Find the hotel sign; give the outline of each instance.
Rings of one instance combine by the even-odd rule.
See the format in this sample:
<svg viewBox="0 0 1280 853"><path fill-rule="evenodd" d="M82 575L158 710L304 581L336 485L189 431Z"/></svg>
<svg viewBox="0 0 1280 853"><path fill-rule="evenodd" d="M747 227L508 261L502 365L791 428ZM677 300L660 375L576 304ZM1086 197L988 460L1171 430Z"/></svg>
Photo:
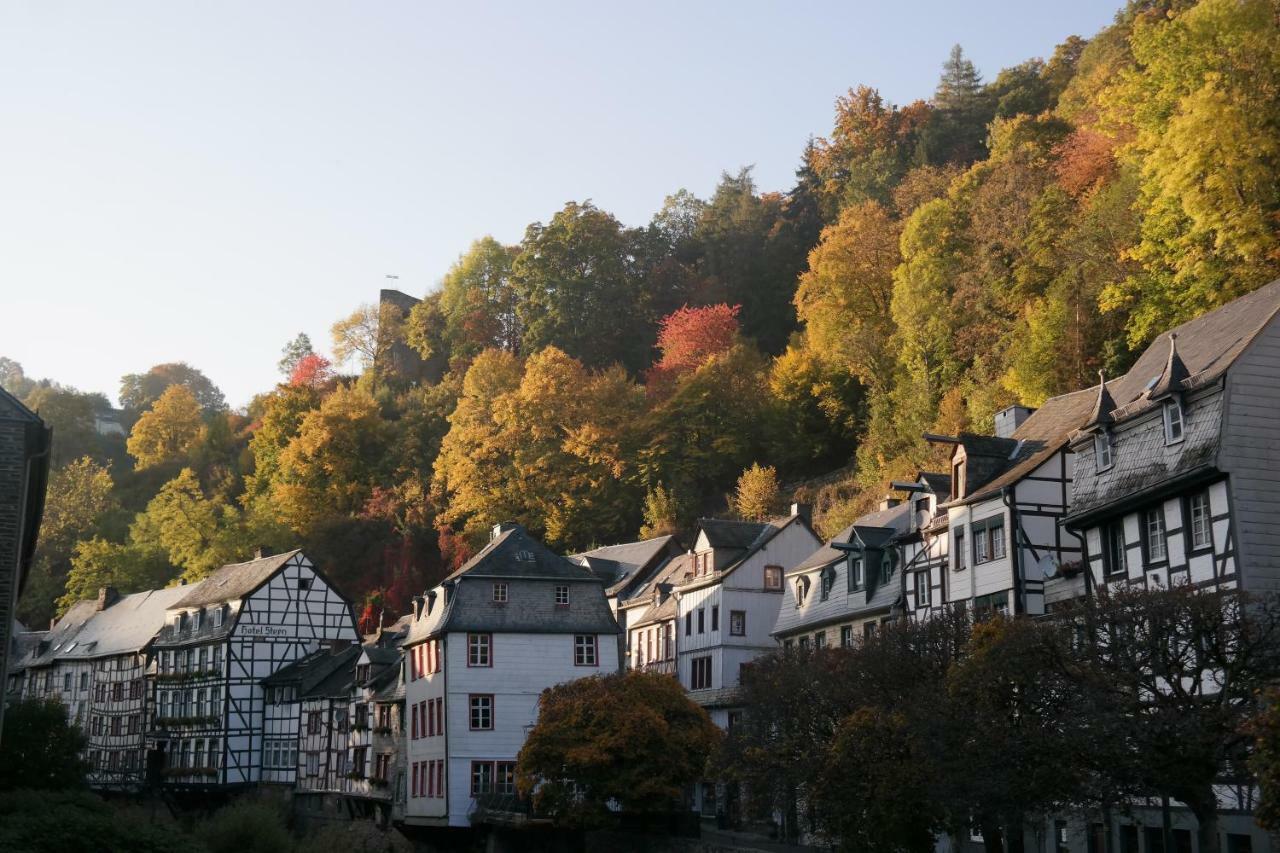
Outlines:
<svg viewBox="0 0 1280 853"><path fill-rule="evenodd" d="M287 637L289 632L287 628L265 625L245 625L241 624L236 634L243 637Z"/></svg>

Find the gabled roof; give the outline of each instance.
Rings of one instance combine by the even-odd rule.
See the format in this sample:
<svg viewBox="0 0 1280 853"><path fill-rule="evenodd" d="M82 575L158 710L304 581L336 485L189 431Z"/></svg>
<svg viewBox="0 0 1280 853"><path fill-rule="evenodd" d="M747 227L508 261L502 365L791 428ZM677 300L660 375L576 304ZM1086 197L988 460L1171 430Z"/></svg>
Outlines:
<svg viewBox="0 0 1280 853"><path fill-rule="evenodd" d="M951 475L931 472L919 472L918 476L918 480L924 483L936 495L949 495L951 487Z"/></svg>
<svg viewBox="0 0 1280 853"><path fill-rule="evenodd" d="M672 555L679 552L679 543L674 536L666 535L640 541L600 547L571 556L570 560L583 566L596 573L606 585L606 594L622 596L628 594L661 564L664 555Z"/></svg>
<svg viewBox="0 0 1280 853"><path fill-rule="evenodd" d="M1157 404L1156 390L1168 376L1170 386L1176 379L1184 391L1204 386L1221 376L1280 311L1280 278L1217 309L1170 330L1178 343L1166 345L1158 339L1146 348L1127 374L1105 384L1116 405L1111 414L1118 421L1127 419ZM999 476L958 502L962 504L990 497L1005 486L1017 482L1065 446L1074 433L1086 426L1097 404L1098 392L1093 388L1053 397L1013 432L1013 438L1026 442L1015 463Z"/></svg>
<svg viewBox="0 0 1280 853"><path fill-rule="evenodd" d="M1153 400L1158 398L1182 391L1186 382L1190 375L1186 366L1177 351L1177 331L1168 334L1169 348L1165 367L1155 386L1150 390L1149 395Z"/></svg>
<svg viewBox="0 0 1280 853"><path fill-rule="evenodd" d="M1103 372L1099 371L1100 383L1098 387L1098 393L1092 410L1086 423L1081 429L1104 428L1114 423L1113 411L1117 408L1114 399L1108 390Z"/></svg>
<svg viewBox="0 0 1280 853"><path fill-rule="evenodd" d="M750 548L769 526L769 522L759 522L706 518L698 520L698 526L712 548Z"/></svg>
<svg viewBox="0 0 1280 853"><path fill-rule="evenodd" d="M554 553L520 526L513 524L493 538L489 543L461 567L446 578L446 582L466 576L518 579L553 579L571 581L599 581L595 577L567 559Z"/></svg>
<svg viewBox="0 0 1280 853"><path fill-rule="evenodd" d="M38 666L65 659L83 659L138 652L149 644L165 624L166 612L178 598L189 593L191 587L170 587L165 589L144 591L121 597L100 611L97 600L79 601L69 609L44 639L48 641L42 652L27 665Z"/></svg>
<svg viewBox="0 0 1280 853"><path fill-rule="evenodd" d="M351 683L355 662L360 652L360 647L353 644L336 651L325 648L311 653L288 664L262 680L263 684L269 686L288 684L297 684L299 697L336 695L344 691L343 686Z"/></svg>
<svg viewBox="0 0 1280 853"><path fill-rule="evenodd" d="M728 521L713 519L704 519L699 522L700 529L705 530L708 523L722 531L729 525L738 525L744 531L748 526L755 530L755 536L743 548L742 553L734 556L729 564L708 574L690 579L684 585L688 587L697 587L717 583L749 560L785 529L794 524L801 524L817 539L812 527L804 517L798 514L771 520L763 523ZM745 537L739 537L738 541L745 541ZM740 550L737 545L731 550Z"/></svg>
<svg viewBox="0 0 1280 853"><path fill-rule="evenodd" d="M189 594L171 606L175 608L198 607L240 599L250 594L265 582L295 556L302 552L299 548L281 554L268 556L240 563L224 565L203 579L197 587L189 590Z"/></svg>

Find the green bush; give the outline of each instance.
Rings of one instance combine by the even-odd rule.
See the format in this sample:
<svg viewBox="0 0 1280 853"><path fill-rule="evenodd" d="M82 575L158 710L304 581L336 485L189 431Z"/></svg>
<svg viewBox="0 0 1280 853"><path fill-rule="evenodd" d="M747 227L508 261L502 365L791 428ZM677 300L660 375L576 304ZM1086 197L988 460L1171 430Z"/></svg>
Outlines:
<svg viewBox="0 0 1280 853"><path fill-rule="evenodd" d="M139 822L133 817L118 814L97 796L86 791L38 791L25 789L0 793L0 850L30 853L116 853L123 850L132 853L167 853L188 847L186 838L169 827Z"/></svg>
<svg viewBox="0 0 1280 853"><path fill-rule="evenodd" d="M242 800L216 812L206 824L197 827L197 834L202 838L209 853L279 853L293 848L293 841L288 831L283 814L277 807L262 801Z"/></svg>

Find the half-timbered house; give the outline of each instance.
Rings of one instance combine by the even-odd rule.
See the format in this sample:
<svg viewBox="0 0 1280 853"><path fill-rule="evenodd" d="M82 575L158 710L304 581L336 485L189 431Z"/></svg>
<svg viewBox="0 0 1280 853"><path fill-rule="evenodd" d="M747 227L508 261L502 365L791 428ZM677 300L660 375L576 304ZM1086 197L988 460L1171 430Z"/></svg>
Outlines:
<svg viewBox="0 0 1280 853"><path fill-rule="evenodd" d="M1077 456L1074 497L1064 525L1084 535L1086 573L1072 584L1070 594L1084 594L1103 585L1186 583L1261 591L1280 590L1280 537L1275 522L1280 506L1280 284L1275 282L1172 330L1149 346L1126 375L1095 387L1090 417L1072 439Z"/></svg>
<svg viewBox="0 0 1280 853"><path fill-rule="evenodd" d="M351 605L299 550L221 567L169 607L166 622L153 643L156 714L150 743L157 769L168 784L180 786L235 786L261 782L264 757L265 691L262 680L279 668L337 641L358 641Z"/></svg>
<svg viewBox="0 0 1280 853"><path fill-rule="evenodd" d="M1068 440L1071 432L1082 422L1092 398L1083 390L1048 399L1038 411L1016 406L997 414L994 437L963 433L955 437L927 435L928 440L952 446L950 495L943 507L948 515L950 572L946 586L946 603L964 602L978 613L1037 614L1045 613L1045 581L1062 567L1078 563L1082 549L1078 537L1060 526L1070 500L1074 458Z"/></svg>
<svg viewBox="0 0 1280 853"><path fill-rule="evenodd" d="M122 596L110 587L101 589L97 598L76 603L55 625L24 667L28 675L27 695L57 698L67 709L69 718L80 726L88 741L85 752L89 784L99 788L137 789L145 782L145 737L153 710L146 680L148 646L166 618L167 608L191 589L177 587Z"/></svg>
<svg viewBox="0 0 1280 853"><path fill-rule="evenodd" d="M405 706L408 718L408 795L404 822L413 826L465 827L509 806L515 795L515 761L529 727L536 722L538 696L548 687L585 676L619 671L618 625L609 608L601 578L565 558L553 553L517 524L496 525L488 545L436 587L414 600L413 621L404 645L406 662Z"/></svg>
<svg viewBox="0 0 1280 853"><path fill-rule="evenodd" d="M345 700L349 690L360 648L351 642L337 641L308 654L279 669L263 680L264 700L261 782L296 787L300 790L327 790L333 754L346 749L345 728L338 728L342 718L332 712L336 702L324 701L333 695Z"/></svg>

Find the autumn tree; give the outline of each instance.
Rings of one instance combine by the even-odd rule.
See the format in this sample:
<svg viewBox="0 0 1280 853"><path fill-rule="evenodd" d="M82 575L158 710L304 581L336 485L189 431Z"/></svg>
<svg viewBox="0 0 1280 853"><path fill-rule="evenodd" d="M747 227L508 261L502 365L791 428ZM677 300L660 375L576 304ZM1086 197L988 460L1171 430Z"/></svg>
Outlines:
<svg viewBox="0 0 1280 853"><path fill-rule="evenodd" d="M101 394L83 393L70 388L50 384L36 386L23 401L27 407L38 414L53 431L53 441L51 451L51 467L57 468L86 456L105 462L108 455L102 439L97 433L95 425L95 412L109 408L107 401Z"/></svg>
<svg viewBox="0 0 1280 853"><path fill-rule="evenodd" d="M95 598L102 587L112 586L123 594L164 587L174 579L175 574L166 551L158 542L135 542L117 543L95 536L76 543L70 569L66 577L63 594L57 601L58 614L62 614L79 601Z"/></svg>
<svg viewBox="0 0 1280 853"><path fill-rule="evenodd" d="M376 304L369 303L360 306L349 315L335 322L331 327L333 353L339 365L343 365L355 359L365 371L385 363L392 346L404 336L404 315L400 308L388 302Z"/></svg>
<svg viewBox="0 0 1280 853"><path fill-rule="evenodd" d="M535 810L568 825L607 823L616 803L624 813L667 812L677 809L685 789L703 776L706 762L719 745L720 732L703 709L688 698L677 680L662 674L634 671L574 680L545 690L538 701L538 719L525 741L517 760L517 785L521 796L531 797Z"/></svg>
<svg viewBox="0 0 1280 853"><path fill-rule="evenodd" d="M134 522L130 534L131 541L144 550L157 547L163 550L169 562L181 570L183 579L189 582L200 580L221 565L242 559L249 546L241 526L241 516L236 507L207 497L195 473L189 468L184 468L171 480L164 485ZM85 555L86 569L90 558L97 555Z"/></svg>
<svg viewBox="0 0 1280 853"><path fill-rule="evenodd" d="M194 394L183 384L174 384L169 386L135 424L127 442L127 450L135 459L135 467L139 470L170 462L181 460L197 441L203 428L203 422L200 405Z"/></svg>
<svg viewBox="0 0 1280 853"><path fill-rule="evenodd" d="M446 322L444 331L453 356L470 359L486 348L498 348L517 353L521 341L522 331L517 313L519 302L512 275L512 266L519 249L504 246L491 236L476 241L454 264L441 282L440 309Z"/></svg>
<svg viewBox="0 0 1280 853"><path fill-rule="evenodd" d="M738 341L739 327L737 317L741 307L721 304L693 308L685 306L663 318L660 324L657 343L660 357L647 374L646 378L651 394L668 394L676 379L695 370L713 356L726 352Z"/></svg>
<svg viewBox="0 0 1280 853"><path fill-rule="evenodd" d="M641 540L676 534L680 526L682 515L678 499L673 490L667 489L659 483L646 493L644 501L643 512L644 521L639 533Z"/></svg>
<svg viewBox="0 0 1280 853"><path fill-rule="evenodd" d="M842 364L817 352L805 341L791 346L770 364L768 380L769 392L785 423L776 439L770 442L769 458L790 474L824 473L851 464L864 424L865 391L854 375Z"/></svg>
<svg viewBox="0 0 1280 853"><path fill-rule="evenodd" d="M220 390L199 370L183 362L157 364L142 374L128 374L122 377L119 396L120 402L125 409L138 413L151 407L173 385L183 385L192 395L201 409L207 412L221 411L226 408L225 398Z"/></svg>
<svg viewBox="0 0 1280 853"><path fill-rule="evenodd" d="M763 521L776 514L780 488L776 468L754 463L739 476L733 499L734 512L741 518L753 521Z"/></svg>
<svg viewBox="0 0 1280 853"><path fill-rule="evenodd" d="M1247 731L1254 739L1248 767L1258 781L1261 798L1254 814L1260 825L1270 830L1280 826L1280 694L1273 688L1264 693L1262 710L1249 722Z"/></svg>
<svg viewBox="0 0 1280 853"><path fill-rule="evenodd" d="M894 271L900 262L899 243L901 228L876 201L845 207L837 222L823 230L820 244L809 254L809 269L801 277L795 297L796 308L812 346L844 364L866 387L884 386L891 378L893 353L893 313Z"/></svg>
<svg viewBox="0 0 1280 853"><path fill-rule="evenodd" d="M320 389L326 386L334 379L331 364L329 360L318 354L312 352L302 356L293 366L288 376L288 383L293 386L303 386Z"/></svg>

